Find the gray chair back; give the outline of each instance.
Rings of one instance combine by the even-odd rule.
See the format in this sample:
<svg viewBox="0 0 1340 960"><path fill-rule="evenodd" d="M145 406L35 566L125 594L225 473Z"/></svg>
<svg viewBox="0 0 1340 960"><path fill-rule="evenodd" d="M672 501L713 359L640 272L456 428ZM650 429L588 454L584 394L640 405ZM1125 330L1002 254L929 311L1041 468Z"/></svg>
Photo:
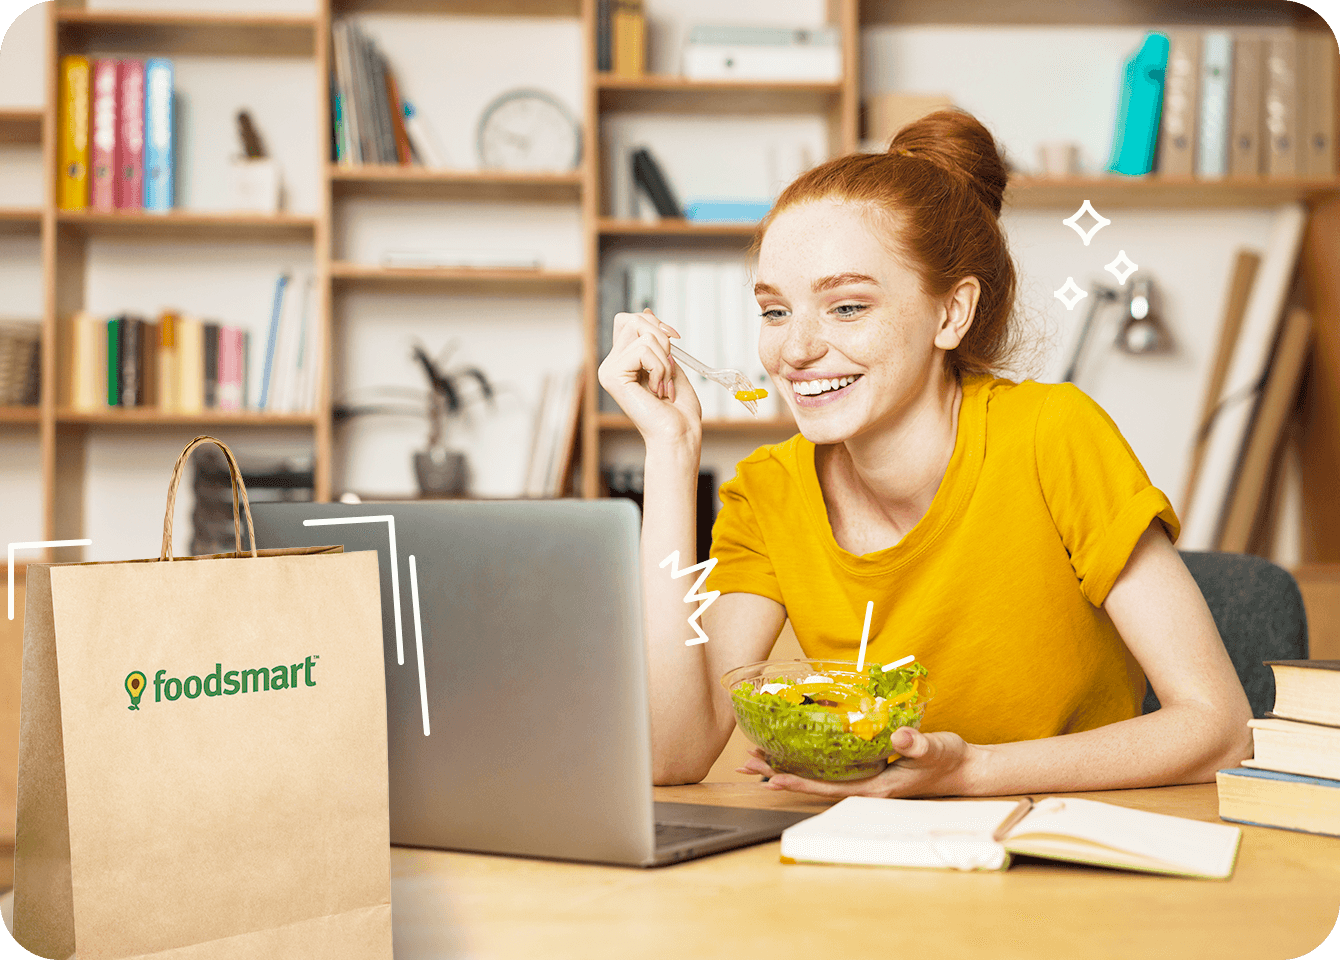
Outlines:
<svg viewBox="0 0 1340 960"><path fill-rule="evenodd" d="M1205 599L1257 719L1273 708L1275 691L1273 673L1262 661L1304 659L1308 657L1307 623L1301 594L1293 576L1280 566L1257 556L1230 553L1182 551L1181 555ZM1142 711L1147 714L1160 707L1153 690L1148 687Z"/></svg>

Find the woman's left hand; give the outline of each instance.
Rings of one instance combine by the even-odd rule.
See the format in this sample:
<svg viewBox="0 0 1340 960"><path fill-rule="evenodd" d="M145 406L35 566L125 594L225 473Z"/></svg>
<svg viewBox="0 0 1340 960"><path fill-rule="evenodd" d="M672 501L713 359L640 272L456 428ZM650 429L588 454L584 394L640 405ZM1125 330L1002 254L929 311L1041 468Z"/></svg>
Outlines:
<svg viewBox="0 0 1340 960"><path fill-rule="evenodd" d="M833 782L813 780L785 773L776 773L762 758L762 750L755 748L750 751L752 757L736 772L757 774L770 778L764 786L773 789L783 789L832 798L851 796L885 797L936 796L967 795L970 791L969 762L977 748L967 743L957 734L942 732L924 734L909 726L894 731L891 742L901 758L871 778L853 781Z"/></svg>

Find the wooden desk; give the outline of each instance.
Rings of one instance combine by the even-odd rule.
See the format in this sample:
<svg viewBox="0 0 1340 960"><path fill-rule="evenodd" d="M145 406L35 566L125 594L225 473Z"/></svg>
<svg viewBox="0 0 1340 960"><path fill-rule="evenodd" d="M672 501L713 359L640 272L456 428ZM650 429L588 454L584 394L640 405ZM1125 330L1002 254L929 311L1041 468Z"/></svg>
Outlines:
<svg viewBox="0 0 1340 960"><path fill-rule="evenodd" d="M1111 958L1115 960L1249 957L1258 960L1297 958L1315 948L1335 926L1340 908L1340 839L1246 826L1234 875L1228 882L1172 878L1017 858L1009 871L987 873L779 864L776 842L653 870L549 862L507 857L392 848L392 892L397 960L440 958L587 960L683 957L699 960L769 956L829 958L885 955L912 958ZM1126 806L1218 822L1216 786L1204 785L1074 794ZM770 791L758 784L719 783L657 789L657 799L821 811L828 804Z"/></svg>

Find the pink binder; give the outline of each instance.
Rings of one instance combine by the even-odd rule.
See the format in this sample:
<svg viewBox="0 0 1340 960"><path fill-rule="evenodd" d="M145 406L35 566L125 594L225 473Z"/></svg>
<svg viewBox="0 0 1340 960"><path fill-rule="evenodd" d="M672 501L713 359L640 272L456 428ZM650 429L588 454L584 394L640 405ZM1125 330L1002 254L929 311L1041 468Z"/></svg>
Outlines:
<svg viewBox="0 0 1340 960"><path fill-rule="evenodd" d="M117 169L119 173L117 180L116 207L123 209L140 209L143 205L144 107L144 64L138 60L121 61L118 111L120 134L116 142Z"/></svg>
<svg viewBox="0 0 1340 960"><path fill-rule="evenodd" d="M92 126L90 157L91 164L90 205L92 209L109 211L116 209L116 174L117 170L116 147L118 133L119 61L111 59L98 59L93 63Z"/></svg>

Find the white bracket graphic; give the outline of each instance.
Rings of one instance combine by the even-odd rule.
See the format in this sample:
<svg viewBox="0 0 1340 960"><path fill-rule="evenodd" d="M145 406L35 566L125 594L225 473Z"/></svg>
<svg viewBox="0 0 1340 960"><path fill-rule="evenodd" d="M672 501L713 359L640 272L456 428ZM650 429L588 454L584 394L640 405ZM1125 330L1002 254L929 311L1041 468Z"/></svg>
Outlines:
<svg viewBox="0 0 1340 960"><path fill-rule="evenodd" d="M694 630L698 639L685 640L685 645L694 645L708 642L708 637L697 622L699 617L720 595L720 591L711 591L705 594L697 593L718 561L715 557L681 570L678 565L679 551L675 550L659 564L660 568L671 565L671 576L676 579L698 570L703 570L684 597L684 602L704 601L688 618L688 623Z"/></svg>
<svg viewBox="0 0 1340 960"><path fill-rule="evenodd" d="M423 728L425 738L430 735L430 727L428 709L421 624L421 620L415 555L408 556L411 584L412 607L414 612L416 649Z"/></svg>
<svg viewBox="0 0 1340 960"><path fill-rule="evenodd" d="M306 526L386 522L388 527L393 598L394 618L396 635L397 664L404 665L401 613L398 580L398 564L395 533L394 515L378 515L373 516L344 517L309 519L302 522Z"/></svg>
<svg viewBox="0 0 1340 960"><path fill-rule="evenodd" d="M37 549L48 547L79 546L87 546L92 544L91 538L72 540L44 541L36 542L8 542L7 560L8 568L8 619L12 621L15 617L14 604L14 566L16 550Z"/></svg>

